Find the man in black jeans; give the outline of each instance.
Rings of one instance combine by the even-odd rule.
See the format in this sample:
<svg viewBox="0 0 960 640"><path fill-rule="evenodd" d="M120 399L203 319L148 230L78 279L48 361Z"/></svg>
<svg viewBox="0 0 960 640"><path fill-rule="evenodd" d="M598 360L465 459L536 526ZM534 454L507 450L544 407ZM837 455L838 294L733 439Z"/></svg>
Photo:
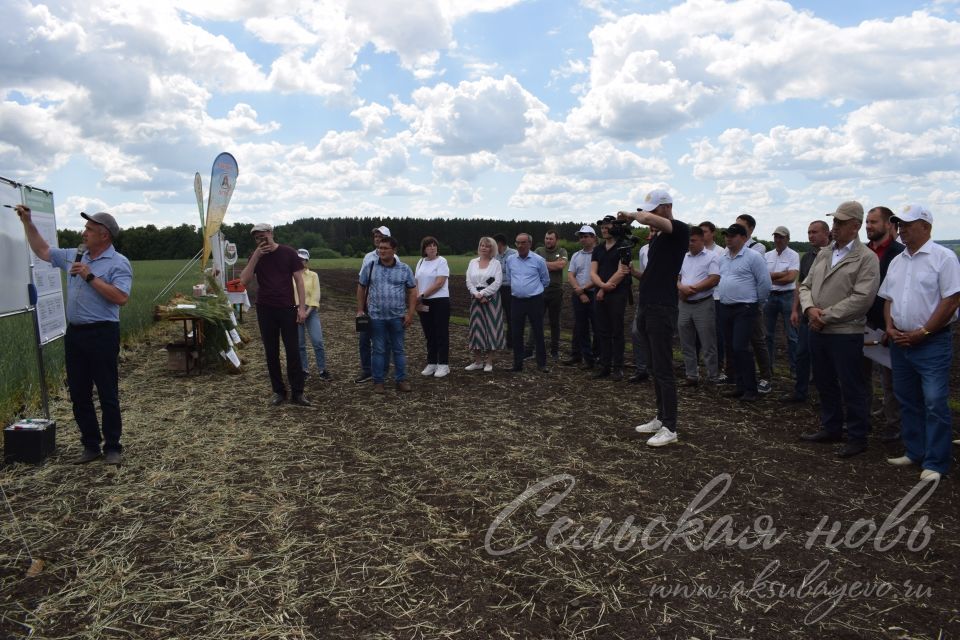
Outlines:
<svg viewBox="0 0 960 640"><path fill-rule="evenodd" d="M656 238L651 241L647 265L639 284L636 321L638 337L646 345L650 358L648 365L654 382L657 404L657 415L650 421L634 428L638 433L653 434L647 441L648 446L659 447L676 442L677 400L676 382L674 377L672 347L678 312L678 296L677 281L684 257L689 247L689 228L686 223L673 219L671 195L665 190L657 189L648 193L638 212L619 212L619 218L635 220L658 230Z"/></svg>
<svg viewBox="0 0 960 640"><path fill-rule="evenodd" d="M256 304L258 324L262 338L273 395L270 403L276 407L286 401L286 388L283 381L279 357L279 345L282 337L286 358L287 375L292 394L291 403L301 406L311 406L303 395L305 379L299 352L299 337L298 324L302 324L306 316L306 301L302 274L303 264L293 247L278 244L274 241L272 225L261 223L253 226L251 233L257 246L239 278L247 286L256 276L258 285ZM297 294L298 305L294 298L294 286Z"/></svg>
<svg viewBox="0 0 960 640"><path fill-rule="evenodd" d="M133 275L129 260L114 249L113 243L121 230L110 213L80 214L87 221L82 236L84 243L79 249L50 248L33 222L31 208L17 204L16 209L24 228L29 245L37 257L70 274L67 281L65 353L67 378L74 417L80 431L84 451L73 463L80 464L92 462L101 456L102 441L105 463L120 466L122 457L121 435L122 421L119 401L118 360L120 341L119 310L128 300L132 285ZM91 392L96 385L102 416L100 424Z"/></svg>

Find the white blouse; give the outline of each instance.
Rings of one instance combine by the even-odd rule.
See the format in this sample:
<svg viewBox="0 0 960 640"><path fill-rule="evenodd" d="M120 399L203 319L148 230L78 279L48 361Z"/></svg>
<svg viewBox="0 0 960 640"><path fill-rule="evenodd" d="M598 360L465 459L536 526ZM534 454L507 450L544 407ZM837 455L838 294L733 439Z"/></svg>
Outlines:
<svg viewBox="0 0 960 640"><path fill-rule="evenodd" d="M480 258L474 258L469 263L466 275L466 285L472 297L479 293L489 298L496 294L502 283L502 268L499 261L495 259L490 260L488 265L484 270L480 266ZM493 277L493 282L489 284L486 282Z"/></svg>

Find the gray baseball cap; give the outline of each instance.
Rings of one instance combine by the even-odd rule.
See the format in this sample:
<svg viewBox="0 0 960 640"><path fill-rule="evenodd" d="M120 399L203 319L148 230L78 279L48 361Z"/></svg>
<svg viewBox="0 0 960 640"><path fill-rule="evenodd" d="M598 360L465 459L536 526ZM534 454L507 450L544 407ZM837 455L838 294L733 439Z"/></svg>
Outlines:
<svg viewBox="0 0 960 640"><path fill-rule="evenodd" d="M114 217L110 214L105 212L99 212L91 215L84 212L80 214L83 218L105 227L109 232L112 239L116 239L120 232L120 228Z"/></svg>

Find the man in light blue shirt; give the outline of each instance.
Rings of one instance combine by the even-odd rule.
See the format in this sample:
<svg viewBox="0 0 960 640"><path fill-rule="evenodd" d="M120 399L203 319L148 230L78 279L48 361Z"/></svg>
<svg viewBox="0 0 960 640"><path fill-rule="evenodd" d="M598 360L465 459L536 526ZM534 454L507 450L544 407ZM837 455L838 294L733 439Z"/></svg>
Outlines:
<svg viewBox="0 0 960 640"><path fill-rule="evenodd" d="M372 333L368 331L360 331L358 335L358 345L361 371L354 381L356 383L363 383L372 380ZM363 272L370 270L370 265L376 262L379 258L379 244L382 239L391 237L391 232L387 226L378 226L372 230L374 249L364 255L359 275L362 276ZM387 336L385 368L389 369L392 347Z"/></svg>
<svg viewBox="0 0 960 640"><path fill-rule="evenodd" d="M81 442L85 450L73 463L82 465L101 457L101 442L107 464L121 465L121 440L122 425L119 401L118 362L120 339L119 310L128 300L132 285L133 273L129 260L114 249L113 241L120 232L117 222L110 213L80 214L87 222L82 236L84 243L79 249L50 248L32 221L31 209L19 204L16 209L23 225L29 245L37 257L68 273L66 317L68 325L64 344L67 376L74 416L81 433ZM99 422L92 394L95 384L103 417Z"/></svg>
<svg viewBox="0 0 960 640"><path fill-rule="evenodd" d="M544 306L543 291L549 284L549 274L545 260L540 256L530 251L532 244L532 235L522 232L516 239L517 254L509 256L505 261L508 272L511 289L511 332L513 341L514 361L512 371L518 372L522 371L524 351L524 328L527 317L531 321L538 369L543 372L547 372L543 325Z"/></svg>
<svg viewBox="0 0 960 640"><path fill-rule="evenodd" d="M717 288L725 343L732 348L735 371L736 389L722 394L728 397L734 397L746 402L756 401L758 391L755 365L751 345L753 327L760 307L767 299L772 285L764 256L746 246L749 237L747 229L742 224L732 224L727 230L727 254L720 260L720 282Z"/></svg>

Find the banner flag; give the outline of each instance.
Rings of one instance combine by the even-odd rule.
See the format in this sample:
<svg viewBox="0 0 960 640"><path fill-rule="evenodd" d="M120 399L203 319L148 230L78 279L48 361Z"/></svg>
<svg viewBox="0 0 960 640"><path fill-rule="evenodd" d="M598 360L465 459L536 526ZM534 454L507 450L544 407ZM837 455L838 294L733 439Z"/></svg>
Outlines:
<svg viewBox="0 0 960 640"><path fill-rule="evenodd" d="M236 183L238 172L237 162L231 154L224 152L217 156L214 161L211 174L204 235L204 249L200 267L205 268L212 251L212 238L219 232Z"/></svg>
<svg viewBox="0 0 960 640"><path fill-rule="evenodd" d="M194 183L194 188L196 196L200 220L200 230L203 231L205 227L205 218L203 202L203 194L202 179L200 173L196 171Z"/></svg>

